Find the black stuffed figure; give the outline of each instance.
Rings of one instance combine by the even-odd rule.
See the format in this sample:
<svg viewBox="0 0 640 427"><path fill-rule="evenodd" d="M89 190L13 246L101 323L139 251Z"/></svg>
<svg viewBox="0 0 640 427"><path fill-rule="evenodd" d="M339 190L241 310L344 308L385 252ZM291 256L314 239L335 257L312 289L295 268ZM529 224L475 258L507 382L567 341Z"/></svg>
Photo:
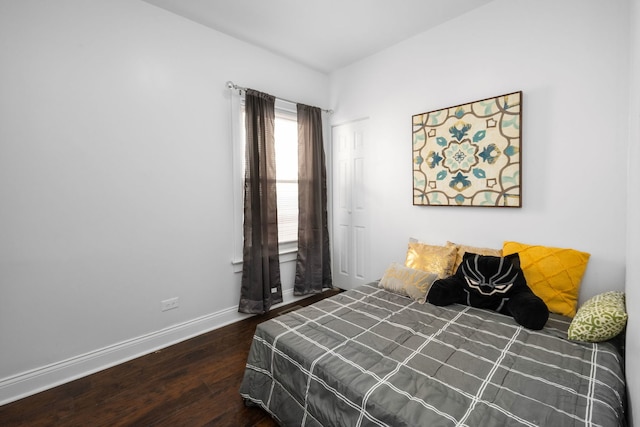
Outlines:
<svg viewBox="0 0 640 427"><path fill-rule="evenodd" d="M548 308L542 299L535 295L527 285L525 277L520 266L520 260L517 253L503 257L487 256L467 252L454 275L434 282L427 295L427 301L435 305L443 306L455 303L463 304L478 308L489 309L511 316L521 325L532 330L541 330L548 320L549 314Z"/></svg>

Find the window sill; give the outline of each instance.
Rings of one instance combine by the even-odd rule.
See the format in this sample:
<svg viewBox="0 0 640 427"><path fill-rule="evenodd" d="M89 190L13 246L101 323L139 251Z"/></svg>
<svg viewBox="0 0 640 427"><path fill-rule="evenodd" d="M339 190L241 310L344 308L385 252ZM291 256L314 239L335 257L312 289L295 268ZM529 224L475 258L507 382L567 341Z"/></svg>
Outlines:
<svg viewBox="0 0 640 427"><path fill-rule="evenodd" d="M296 246L292 248L281 247L279 251L279 255L280 263L289 262L295 262L297 258L297 241ZM231 263L233 264L234 273L241 273L243 268L243 259L233 259Z"/></svg>

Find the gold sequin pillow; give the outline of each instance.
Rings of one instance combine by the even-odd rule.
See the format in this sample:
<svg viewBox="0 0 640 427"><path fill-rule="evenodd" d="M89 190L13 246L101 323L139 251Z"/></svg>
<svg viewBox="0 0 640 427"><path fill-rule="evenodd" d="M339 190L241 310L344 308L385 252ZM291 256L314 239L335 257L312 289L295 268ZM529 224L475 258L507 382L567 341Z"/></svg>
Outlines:
<svg viewBox="0 0 640 427"><path fill-rule="evenodd" d="M520 264L528 285L533 292L545 302L550 312L572 317L576 314L580 283L591 254L572 249L548 247L537 245L530 245L508 241L503 243L503 256L518 252L520 259Z"/></svg>
<svg viewBox="0 0 640 427"><path fill-rule="evenodd" d="M446 246L452 246L456 247L457 251L456 258L453 269L453 273L454 275L462 261L463 257L466 252L475 253L475 254L502 257L502 249L497 249L471 246L458 244L448 241Z"/></svg>
<svg viewBox="0 0 640 427"><path fill-rule="evenodd" d="M421 304L426 303L426 296L433 282L438 278L437 274L414 269L405 266L399 263L392 263L387 269L383 277L380 281L378 286L392 292L409 297Z"/></svg>
<svg viewBox="0 0 640 427"><path fill-rule="evenodd" d="M456 247L438 246L430 245L418 242L409 242L406 257L405 266L415 269L437 274L439 278L444 278L453 274L453 268L455 261L457 252Z"/></svg>
<svg viewBox="0 0 640 427"><path fill-rule="evenodd" d="M608 340L615 337L622 332L626 324L628 317L625 306L625 293L617 291L610 291L595 296L586 301L578 310L569 327L568 332L568 338L571 340L591 342L598 342Z"/></svg>

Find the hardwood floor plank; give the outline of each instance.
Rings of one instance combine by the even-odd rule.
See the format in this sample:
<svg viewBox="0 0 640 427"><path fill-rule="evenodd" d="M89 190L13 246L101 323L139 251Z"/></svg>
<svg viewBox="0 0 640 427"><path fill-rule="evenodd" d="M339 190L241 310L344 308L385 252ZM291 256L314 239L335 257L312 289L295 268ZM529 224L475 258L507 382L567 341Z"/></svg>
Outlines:
<svg viewBox="0 0 640 427"><path fill-rule="evenodd" d="M255 328L260 323L298 306L304 306L339 293L335 288L274 310L264 315L252 317L209 332L153 353L0 407L0 425L4 427L25 426L33 427L48 426L183 426L222 426L273 427L277 425L267 413L258 408L245 406L239 394L239 390Z"/></svg>

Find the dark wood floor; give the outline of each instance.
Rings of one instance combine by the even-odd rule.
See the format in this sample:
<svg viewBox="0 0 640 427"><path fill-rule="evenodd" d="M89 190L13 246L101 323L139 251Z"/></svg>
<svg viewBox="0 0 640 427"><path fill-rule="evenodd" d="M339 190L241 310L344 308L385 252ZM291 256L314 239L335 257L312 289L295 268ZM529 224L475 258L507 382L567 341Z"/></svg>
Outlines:
<svg viewBox="0 0 640 427"><path fill-rule="evenodd" d="M275 422L262 409L245 407L239 395L239 389L252 337L257 324L291 309L295 305L304 306L335 294L339 290L328 290L322 293L274 310L262 316L256 316L221 328L137 359L0 407L0 426L206 426L276 426Z"/></svg>

